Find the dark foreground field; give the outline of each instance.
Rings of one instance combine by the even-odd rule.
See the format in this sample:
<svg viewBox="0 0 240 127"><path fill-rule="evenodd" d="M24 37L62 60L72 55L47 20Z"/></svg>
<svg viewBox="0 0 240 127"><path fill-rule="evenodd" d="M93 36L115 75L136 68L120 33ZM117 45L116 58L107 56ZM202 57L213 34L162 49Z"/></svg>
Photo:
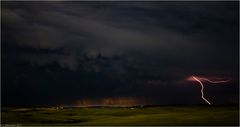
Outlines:
<svg viewBox="0 0 240 127"><path fill-rule="evenodd" d="M173 106L165 106L161 107L135 108L106 108L101 107L97 108L70 108L66 109L48 108L2 108L2 123L7 124L33 125L95 125L238 125L239 113L238 115L239 110L237 106L236 107L232 106L219 106L215 107L209 106L179 106L181 107Z"/></svg>

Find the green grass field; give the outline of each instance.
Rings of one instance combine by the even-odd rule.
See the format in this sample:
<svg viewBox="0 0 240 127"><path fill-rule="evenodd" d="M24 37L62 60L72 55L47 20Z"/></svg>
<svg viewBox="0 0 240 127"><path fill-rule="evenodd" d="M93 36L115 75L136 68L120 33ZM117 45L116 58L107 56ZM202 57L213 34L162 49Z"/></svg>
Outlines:
<svg viewBox="0 0 240 127"><path fill-rule="evenodd" d="M239 111L238 107L222 106L214 106L216 107L208 106L163 106L161 107L137 108L73 108L67 109L45 108L2 108L2 123L9 124L32 125L95 125L130 125L128 126L135 125L194 125L239 125Z"/></svg>

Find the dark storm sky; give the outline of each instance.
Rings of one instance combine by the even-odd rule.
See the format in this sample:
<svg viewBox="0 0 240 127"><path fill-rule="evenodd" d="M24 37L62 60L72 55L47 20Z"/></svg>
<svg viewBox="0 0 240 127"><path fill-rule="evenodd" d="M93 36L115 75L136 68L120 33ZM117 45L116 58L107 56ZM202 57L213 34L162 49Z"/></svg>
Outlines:
<svg viewBox="0 0 240 127"><path fill-rule="evenodd" d="M231 79L229 83L218 85L206 84L206 96L212 102L222 104L238 103L238 97L239 91L238 87L239 45L239 11L238 2L1 2L1 87L2 105L71 104L78 100L87 99L122 98L133 98L147 100L154 104L203 104L200 95L200 86L195 82L186 81L187 76L196 75L208 77Z"/></svg>

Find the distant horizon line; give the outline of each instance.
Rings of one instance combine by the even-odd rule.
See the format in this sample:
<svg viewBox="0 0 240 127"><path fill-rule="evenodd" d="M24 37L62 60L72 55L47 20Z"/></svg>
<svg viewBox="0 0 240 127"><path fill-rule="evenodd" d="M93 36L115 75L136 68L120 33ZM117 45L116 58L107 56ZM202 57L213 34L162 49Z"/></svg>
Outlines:
<svg viewBox="0 0 240 127"><path fill-rule="evenodd" d="M151 107L168 106L209 106L209 107L216 106L237 106L235 105L239 106L239 103L234 103L230 104L214 104L210 106L209 105L203 104L144 104L140 105L142 104L136 105L103 105L99 104L95 105L81 105L83 106L79 105L15 105L3 106L2 104L1 108L8 107L55 107L62 108L60 107L65 108L89 108L93 107L91 108L98 107L119 107L126 108L143 107L141 108L147 107Z"/></svg>

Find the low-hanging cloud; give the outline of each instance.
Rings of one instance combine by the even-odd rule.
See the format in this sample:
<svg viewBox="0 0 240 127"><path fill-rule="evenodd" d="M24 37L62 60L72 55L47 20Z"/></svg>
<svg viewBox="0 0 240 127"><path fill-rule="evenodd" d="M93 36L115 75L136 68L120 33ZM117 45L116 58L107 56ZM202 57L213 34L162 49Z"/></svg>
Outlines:
<svg viewBox="0 0 240 127"><path fill-rule="evenodd" d="M67 96L76 97L72 100L86 96L92 96L102 96L107 97L115 93L105 91L117 91L118 94L125 94L133 97L136 90L140 89L136 94L140 96L153 96L167 94L169 93L165 91L172 89L176 92L178 81L192 73L197 74L218 74L227 75L234 78L238 77L238 36L239 18L238 7L236 2L158 2L74 2L2 2L2 58L6 84L26 84L26 86L43 87L51 86L51 88L60 87L59 89L68 89L63 84L69 84L68 91L75 91ZM29 78L15 81L16 75L24 75ZM42 77L52 80L42 80L41 74L46 74ZM35 81L43 81L38 83L31 83ZM6 79L12 79L10 82ZM23 80L28 83L22 83ZM100 91L94 91L95 88ZM59 93L65 93L60 90ZM156 92L159 88L160 92Z"/></svg>

